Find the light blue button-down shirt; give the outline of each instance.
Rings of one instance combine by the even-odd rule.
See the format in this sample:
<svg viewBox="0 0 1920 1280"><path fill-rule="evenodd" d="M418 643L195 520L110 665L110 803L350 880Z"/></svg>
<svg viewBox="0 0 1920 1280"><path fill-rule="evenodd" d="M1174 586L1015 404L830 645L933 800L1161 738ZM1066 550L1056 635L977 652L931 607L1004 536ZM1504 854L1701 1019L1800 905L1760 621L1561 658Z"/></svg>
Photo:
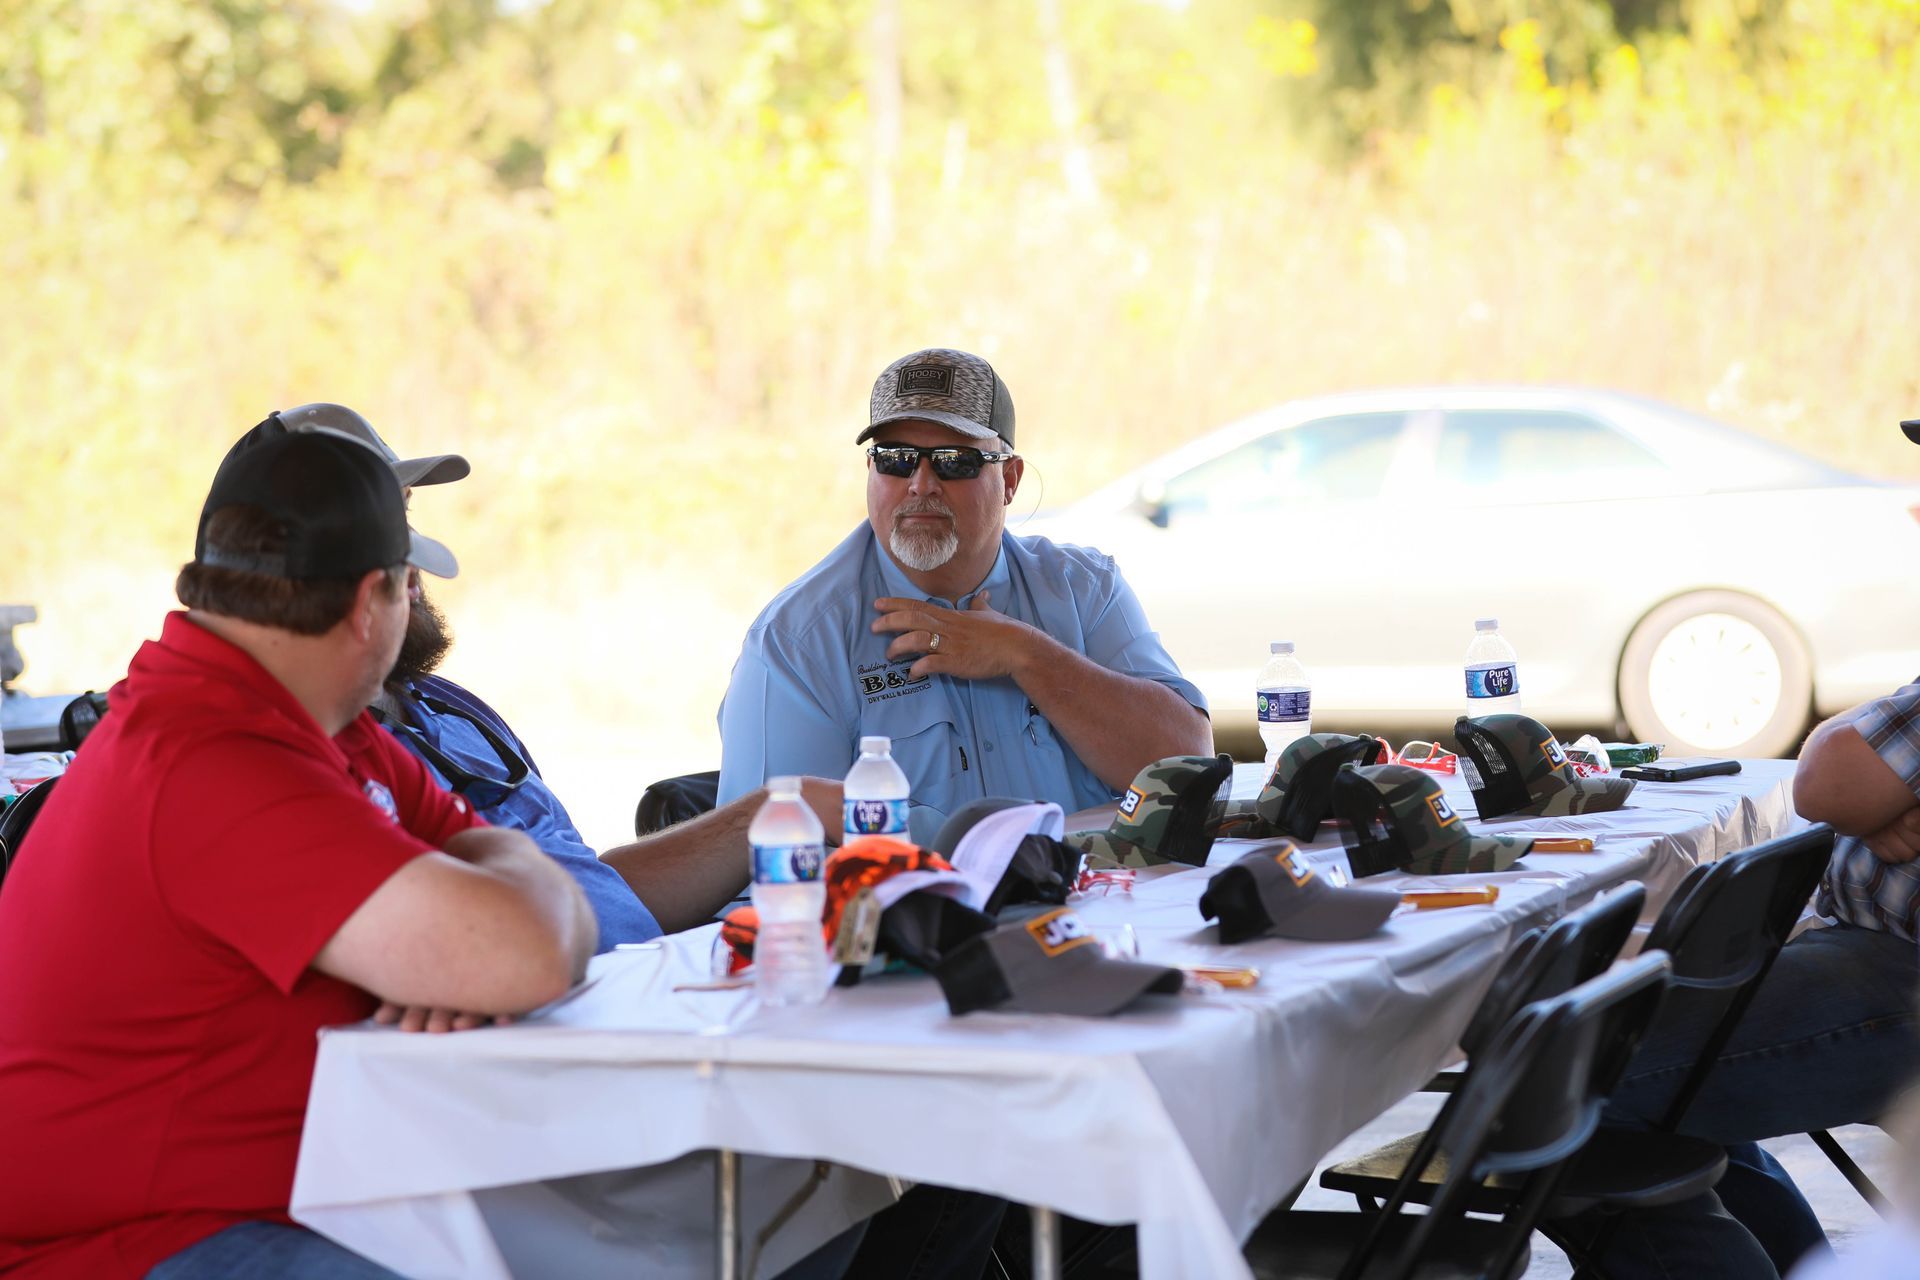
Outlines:
<svg viewBox="0 0 1920 1280"><path fill-rule="evenodd" d="M912 584L863 523L824 560L781 592L750 627L718 717L724 750L718 798L723 804L781 775L845 776L863 735L886 735L912 789L910 836L927 844L950 812L974 798L1003 796L1052 801L1071 811L1113 801L1116 793L1084 764L1010 678L966 680L940 675L909 680L914 655L889 661L885 652L897 635L871 632L875 599L887 595L965 609L980 590L988 591L993 609L1031 625L1110 670L1163 683L1204 712L1205 698L1179 672L1111 558L1089 549L1004 533L999 556L981 587L956 602L929 597Z"/></svg>

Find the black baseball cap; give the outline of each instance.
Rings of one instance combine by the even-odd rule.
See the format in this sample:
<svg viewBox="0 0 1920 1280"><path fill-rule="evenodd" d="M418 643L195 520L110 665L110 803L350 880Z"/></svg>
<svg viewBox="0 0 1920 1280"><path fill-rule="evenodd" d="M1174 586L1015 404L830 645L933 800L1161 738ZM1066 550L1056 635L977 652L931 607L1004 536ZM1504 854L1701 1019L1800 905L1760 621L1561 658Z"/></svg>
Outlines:
<svg viewBox="0 0 1920 1280"><path fill-rule="evenodd" d="M326 429L276 434L259 439L252 447L230 451L217 473L203 507L196 535L196 563L296 580L357 578L368 571L405 564L447 579L457 575L457 561L447 546L410 530L400 483L388 463L364 442ZM285 553L264 554L209 547L205 538L208 519L220 509L242 505L257 506L287 529Z"/></svg>
<svg viewBox="0 0 1920 1280"><path fill-rule="evenodd" d="M1901 421L1902 430L1910 441L1920 445L1920 419L1910 419Z"/></svg>

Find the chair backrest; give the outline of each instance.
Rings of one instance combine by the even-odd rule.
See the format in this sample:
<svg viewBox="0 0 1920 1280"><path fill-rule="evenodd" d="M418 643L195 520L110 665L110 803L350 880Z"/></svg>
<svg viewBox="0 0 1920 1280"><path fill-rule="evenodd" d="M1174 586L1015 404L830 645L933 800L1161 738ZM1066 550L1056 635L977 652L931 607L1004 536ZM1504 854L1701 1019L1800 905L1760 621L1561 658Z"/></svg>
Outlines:
<svg viewBox="0 0 1920 1280"><path fill-rule="evenodd" d="M5 876L18 857L23 842L33 822L60 778L56 776L44 779L18 797L0 813L0 883L4 883Z"/></svg>
<svg viewBox="0 0 1920 1280"><path fill-rule="evenodd" d="M1661 1016L1657 1030L1664 1044L1678 1044L1693 1057L1693 1066L1678 1085L1661 1124L1670 1131L1678 1125L1786 940L1831 857L1835 834L1830 827L1820 825L1760 844L1695 868L1655 923L1647 947L1667 952L1672 961L1674 991Z"/></svg>
<svg viewBox="0 0 1920 1280"><path fill-rule="evenodd" d="M1437 1142L1449 1159L1448 1175L1385 1275L1410 1276L1436 1230L1466 1212L1473 1190L1494 1173L1522 1176L1522 1184L1506 1217L1499 1258L1487 1274L1507 1275L1552 1196L1566 1164L1596 1131L1604 1102L1657 1013L1671 970L1665 954L1649 951L1563 993L1528 1004L1514 1016L1489 1045L1446 1120ZM1417 1178L1422 1170L1410 1165L1402 1181ZM1371 1232L1369 1246L1381 1233Z"/></svg>
<svg viewBox="0 0 1920 1280"><path fill-rule="evenodd" d="M1541 1001L1559 998L1606 973L1627 941L1644 905L1645 890L1636 882L1604 895L1546 927L1530 930L1513 946L1459 1042L1469 1055L1468 1068L1407 1161L1408 1173L1383 1202L1377 1218L1383 1221L1402 1210L1421 1171L1427 1169L1485 1061L1511 1036L1511 1028L1521 1012ZM1358 1275L1364 1248L1341 1273L1342 1277ZM1570 1043L1567 1052L1577 1052L1579 1047ZM1567 1070L1561 1064L1548 1070Z"/></svg>
<svg viewBox="0 0 1920 1280"><path fill-rule="evenodd" d="M1525 1004L1564 992L1604 971L1616 960L1644 906L1645 889L1636 882L1599 897L1547 927L1530 931L1510 952L1458 1042L1472 1061Z"/></svg>
<svg viewBox="0 0 1920 1280"><path fill-rule="evenodd" d="M647 787L637 805L635 816L635 836L645 836L710 811L716 807L719 778L718 770L661 779Z"/></svg>

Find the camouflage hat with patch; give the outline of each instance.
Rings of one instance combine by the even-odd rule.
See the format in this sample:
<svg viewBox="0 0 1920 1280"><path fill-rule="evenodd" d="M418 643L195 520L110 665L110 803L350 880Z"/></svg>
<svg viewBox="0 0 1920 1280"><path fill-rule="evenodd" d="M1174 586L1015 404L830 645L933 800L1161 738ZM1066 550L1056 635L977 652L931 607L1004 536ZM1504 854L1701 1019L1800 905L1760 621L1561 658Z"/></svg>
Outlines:
<svg viewBox="0 0 1920 1280"><path fill-rule="evenodd" d="M1460 717L1454 728L1460 747L1460 768L1471 788L1481 820L1512 814L1551 816L1621 809L1634 789L1634 780L1608 775L1580 778L1551 730L1536 719L1516 714L1500 714L1477 718Z"/></svg>
<svg viewBox="0 0 1920 1280"><path fill-rule="evenodd" d="M1344 765L1334 777L1332 805L1334 816L1347 824L1342 833L1352 874L1362 877L1398 870L1421 876L1506 871L1533 846L1532 840L1524 837L1475 835L1447 800L1440 782L1430 772L1402 765L1358 766Z"/></svg>
<svg viewBox="0 0 1920 1280"><path fill-rule="evenodd" d="M1380 758L1382 744L1372 736L1314 732L1294 741L1282 751L1255 804L1256 826L1306 842L1315 839L1321 822L1330 816L1333 778L1342 764L1374 765Z"/></svg>
<svg viewBox="0 0 1920 1280"><path fill-rule="evenodd" d="M1007 387L987 361L967 352L938 348L919 351L894 361L878 377L870 395L870 425L858 435L856 443L865 443L887 424L911 420L928 421L952 428L981 441L998 437L1011 449L1014 441L1014 411Z"/></svg>
<svg viewBox="0 0 1920 1280"><path fill-rule="evenodd" d="M1177 756L1157 761L1143 768L1120 801L1118 810L1106 830L1069 833L1065 842L1083 851L1094 865L1145 867L1171 862L1204 865L1227 806L1231 784L1232 758L1224 754L1217 756Z"/></svg>
<svg viewBox="0 0 1920 1280"><path fill-rule="evenodd" d="M1401 903L1397 892L1355 886L1337 887L1317 871L1291 842L1252 852L1215 874L1198 902L1202 917L1216 920L1220 942L1231 944L1266 935L1313 941L1339 941L1364 937L1376 931Z"/></svg>

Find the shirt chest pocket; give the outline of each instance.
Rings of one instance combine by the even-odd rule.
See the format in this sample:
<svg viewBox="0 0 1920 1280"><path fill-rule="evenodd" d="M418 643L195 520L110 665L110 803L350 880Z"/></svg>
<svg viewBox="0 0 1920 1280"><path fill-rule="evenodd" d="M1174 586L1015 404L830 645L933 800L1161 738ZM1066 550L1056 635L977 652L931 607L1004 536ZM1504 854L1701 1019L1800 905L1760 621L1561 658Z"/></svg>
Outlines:
<svg viewBox="0 0 1920 1280"><path fill-rule="evenodd" d="M861 733L889 736L893 757L907 777L916 796L937 788L972 768L950 706L936 688L868 705L861 716Z"/></svg>

